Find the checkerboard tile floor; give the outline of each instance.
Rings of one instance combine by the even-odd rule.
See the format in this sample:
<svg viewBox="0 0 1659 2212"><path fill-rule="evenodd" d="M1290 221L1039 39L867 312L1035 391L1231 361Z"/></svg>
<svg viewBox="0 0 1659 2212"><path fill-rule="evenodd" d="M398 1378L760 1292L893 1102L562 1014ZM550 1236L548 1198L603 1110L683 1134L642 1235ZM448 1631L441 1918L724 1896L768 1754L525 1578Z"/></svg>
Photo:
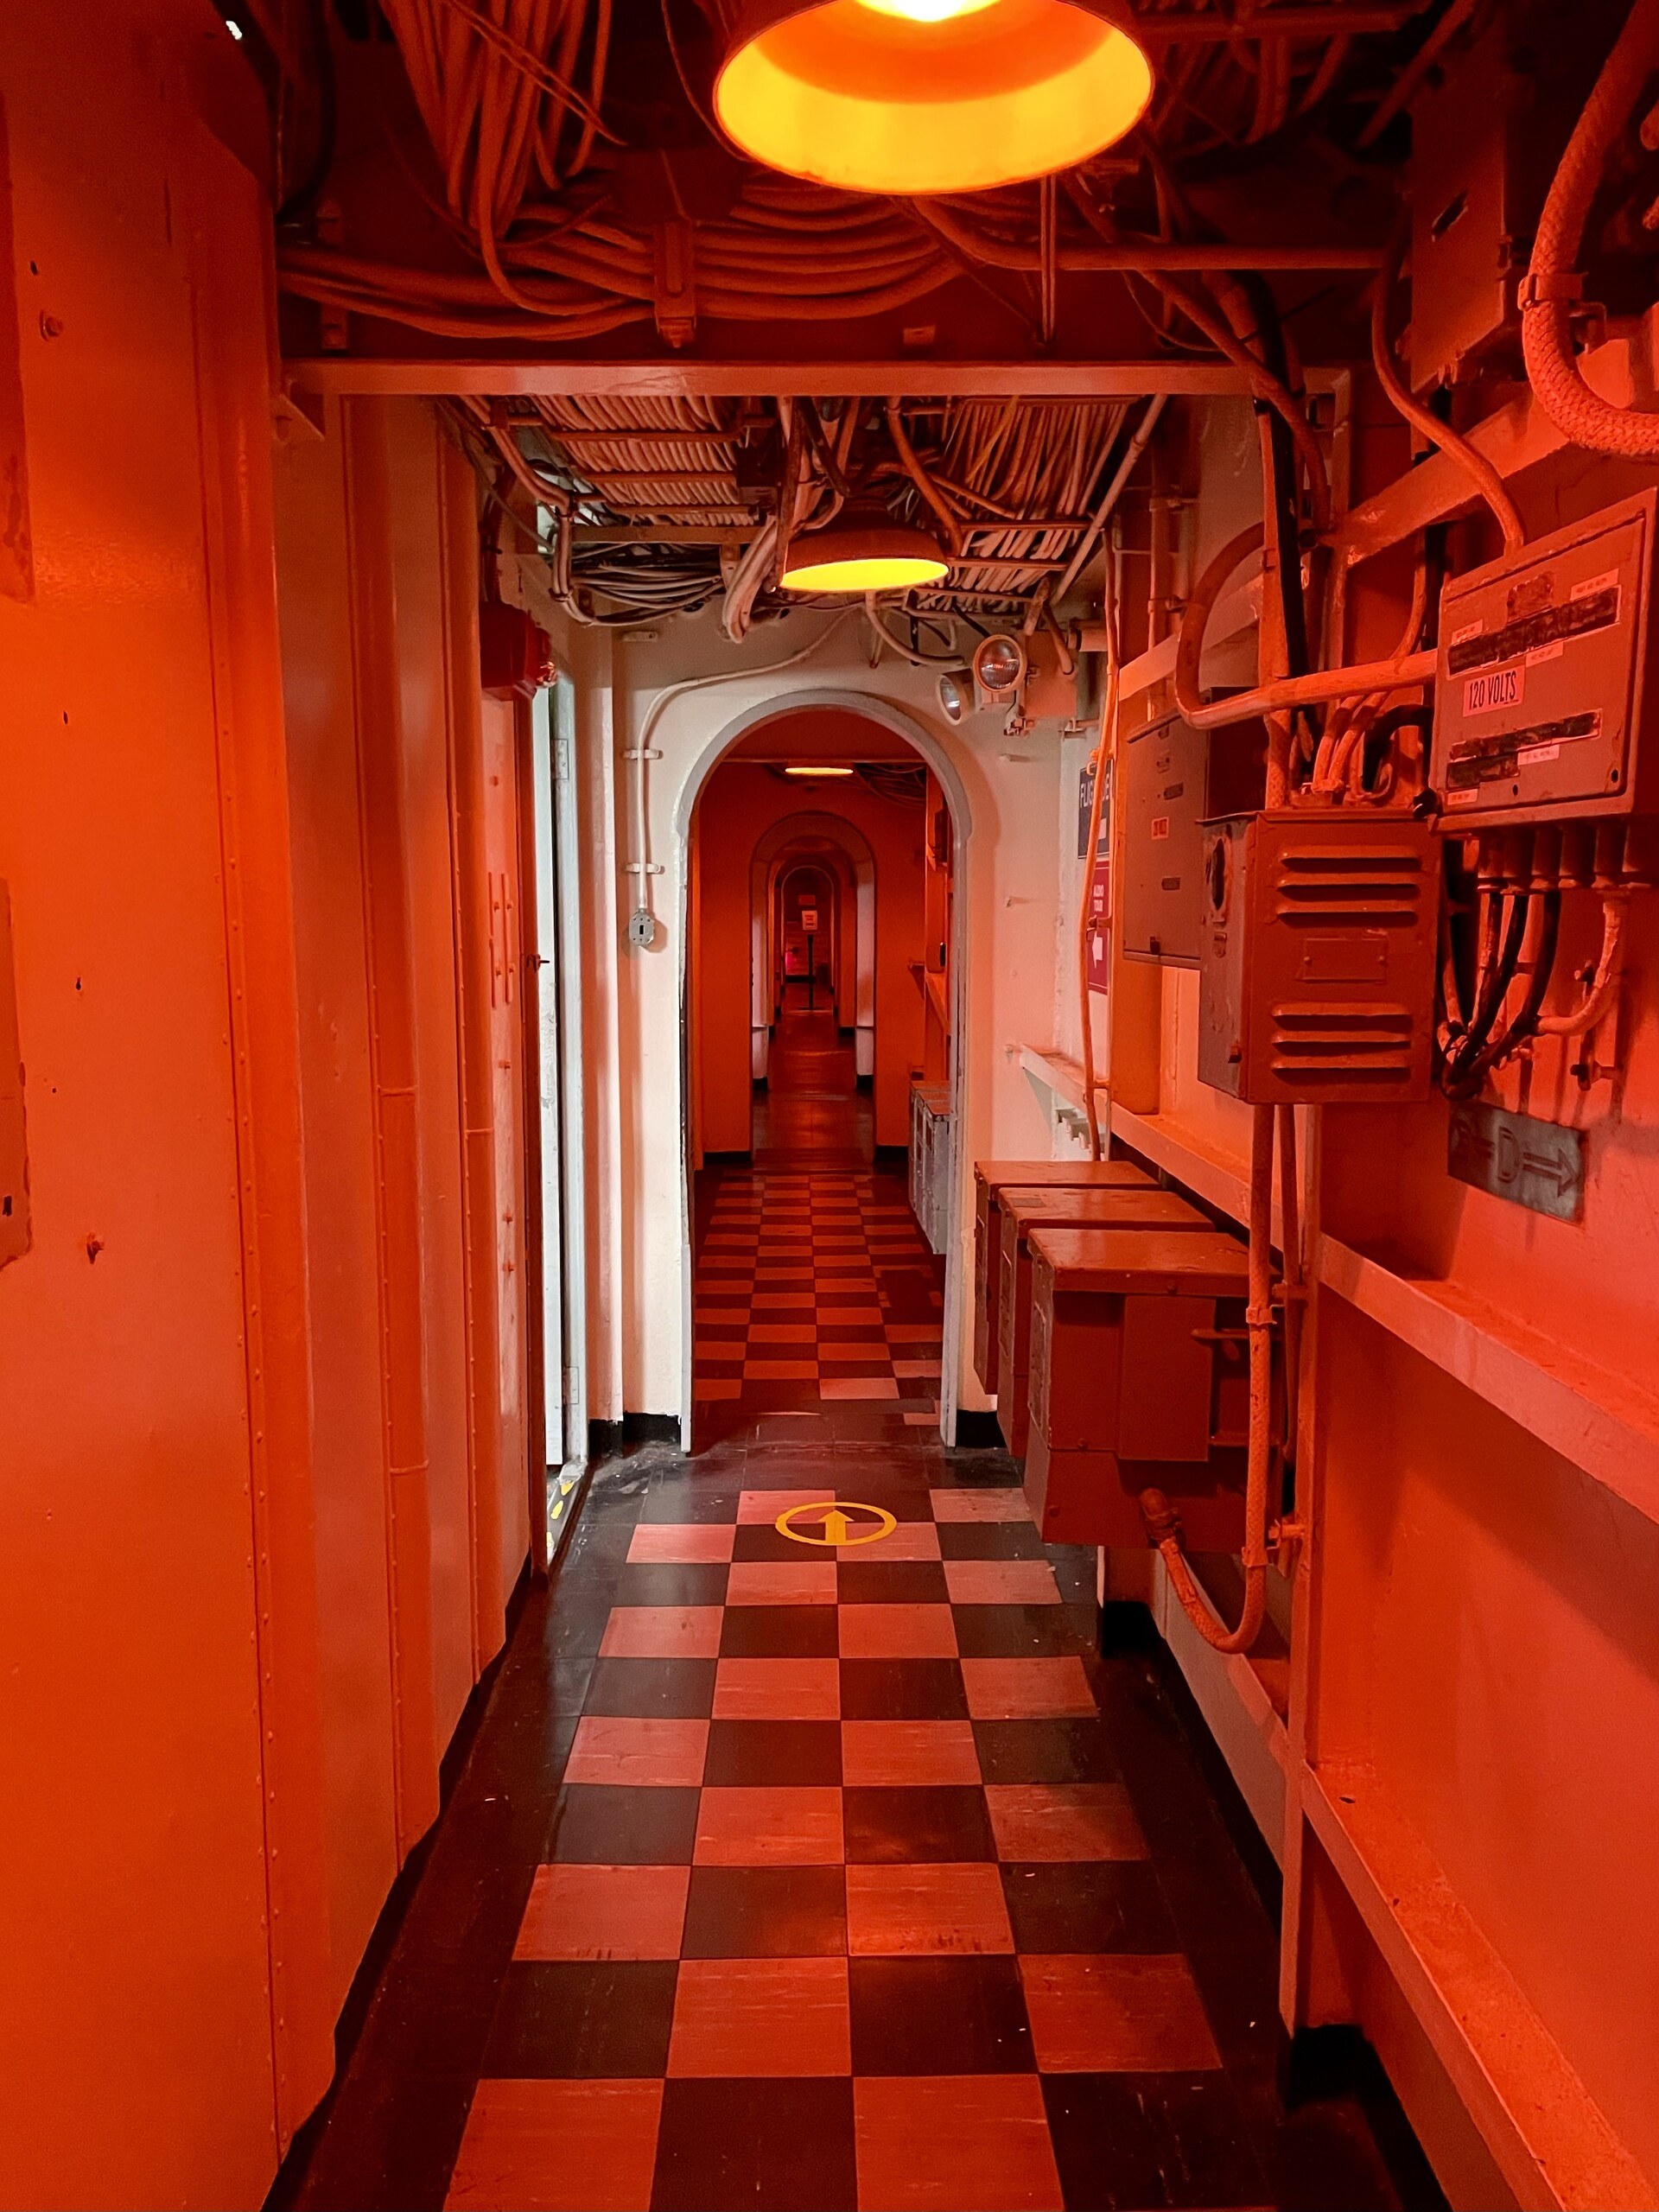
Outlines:
<svg viewBox="0 0 1659 2212"><path fill-rule="evenodd" d="M815 1484L779 1456L648 1495L624 1542L545 1847L520 1920L448 2191L454 2208L935 2208L939 2211L1270 2202L1234 2082L1097 1701L1087 1558L1045 1551L1016 1487L958 1487L935 1478L944 1459L912 1447L915 1462L870 1452ZM791 1540L775 1522L791 1508L804 1533L823 1535L821 1505L846 1500L855 1535L892 1515L890 1534L835 1548Z"/></svg>
<svg viewBox="0 0 1659 2212"><path fill-rule="evenodd" d="M909 1207L903 1174L878 1166L858 1171L802 1167L795 1172L718 1167L700 1177L698 1235L695 1270L696 1410L699 1445L778 1419L821 1414L825 1408L869 1407L862 1428L873 1437L936 1423L942 1357L943 1263L928 1250Z"/></svg>

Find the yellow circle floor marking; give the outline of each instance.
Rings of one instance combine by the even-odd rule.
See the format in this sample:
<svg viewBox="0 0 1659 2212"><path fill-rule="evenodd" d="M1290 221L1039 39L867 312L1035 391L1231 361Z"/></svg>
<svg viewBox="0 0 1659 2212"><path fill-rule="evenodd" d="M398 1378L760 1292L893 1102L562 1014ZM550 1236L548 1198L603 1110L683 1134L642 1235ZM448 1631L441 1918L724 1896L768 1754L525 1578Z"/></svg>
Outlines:
<svg viewBox="0 0 1659 2212"><path fill-rule="evenodd" d="M895 1516L883 1509L852 1502L826 1502L794 1506L778 1516L774 1525L778 1531L798 1542L830 1547L842 1547L868 1544L886 1537L896 1528ZM792 1525L798 1519L816 1517L821 1519L823 1534L810 1534ZM874 1525L867 1527L850 1519L849 1516L874 1516Z"/></svg>

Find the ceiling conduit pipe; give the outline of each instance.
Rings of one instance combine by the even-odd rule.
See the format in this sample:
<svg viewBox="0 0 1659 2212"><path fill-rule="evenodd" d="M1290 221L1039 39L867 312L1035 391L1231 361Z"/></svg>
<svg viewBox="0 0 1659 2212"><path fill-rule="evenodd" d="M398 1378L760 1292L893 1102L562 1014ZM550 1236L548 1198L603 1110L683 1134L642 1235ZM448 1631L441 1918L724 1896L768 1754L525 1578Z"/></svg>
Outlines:
<svg viewBox="0 0 1659 2212"><path fill-rule="evenodd" d="M1659 413L1628 410L1613 406L1592 390L1581 374L1573 345L1572 308L1581 294L1582 277L1573 270L1593 197L1615 143L1652 72L1659 66L1659 0L1637 0L1570 138L1539 219L1529 268L1519 289L1524 362L1529 380L1544 412L1567 439L1589 450L1618 457L1659 458Z"/></svg>

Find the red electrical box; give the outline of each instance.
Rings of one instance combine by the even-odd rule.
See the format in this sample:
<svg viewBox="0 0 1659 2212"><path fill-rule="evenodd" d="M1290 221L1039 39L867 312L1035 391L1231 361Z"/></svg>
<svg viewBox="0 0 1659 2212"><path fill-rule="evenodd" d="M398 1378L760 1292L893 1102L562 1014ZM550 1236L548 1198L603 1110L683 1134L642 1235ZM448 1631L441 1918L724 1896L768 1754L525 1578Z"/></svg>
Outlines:
<svg viewBox="0 0 1659 2212"><path fill-rule="evenodd" d="M1001 1193L1004 1188L1077 1190L1092 1188L1153 1187L1149 1176L1127 1161L981 1161L976 1163L975 1305L975 1369L984 1389L995 1395L998 1389L1000 1256L1001 1231Z"/></svg>
<svg viewBox="0 0 1659 2212"><path fill-rule="evenodd" d="M493 696L529 698L557 678L557 664L550 639L524 609L500 601L488 601L480 606L479 616L481 689Z"/></svg>
<svg viewBox="0 0 1659 2212"><path fill-rule="evenodd" d="M1017 1458L1025 1456L1029 1435L1028 1386L1032 1316L1032 1271L1030 1240L1033 1230L1065 1225L1102 1230L1190 1233L1211 1229L1208 1217L1176 1194L1150 1186L1077 1191L1005 1188L1001 1195L1001 1231L999 1261L999 1423L1010 1452Z"/></svg>
<svg viewBox="0 0 1659 2212"><path fill-rule="evenodd" d="M1138 1496L1149 1486L1161 1490L1179 1509L1190 1550L1236 1550L1243 1539L1249 1392L1245 1321L1249 1265L1243 1244L1211 1229L1201 1233L1041 1227L1032 1236L1033 1311L1030 1392L1031 1436L1025 1481L1027 1499L1045 1542L1129 1547L1147 1540Z"/></svg>
<svg viewBox="0 0 1659 2212"><path fill-rule="evenodd" d="M1204 1083L1251 1103L1404 1103L1426 1100L1430 1089L1440 898L1440 852L1432 826L1405 813L1357 807L1273 810L1206 824L1197 1069Z"/></svg>

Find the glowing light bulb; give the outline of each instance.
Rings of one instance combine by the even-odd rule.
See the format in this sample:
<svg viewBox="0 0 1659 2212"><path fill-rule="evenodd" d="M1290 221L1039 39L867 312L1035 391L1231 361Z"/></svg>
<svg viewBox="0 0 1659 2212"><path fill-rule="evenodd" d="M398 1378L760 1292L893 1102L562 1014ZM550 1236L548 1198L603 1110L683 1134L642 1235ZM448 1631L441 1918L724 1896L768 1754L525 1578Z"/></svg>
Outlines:
<svg viewBox="0 0 1659 2212"><path fill-rule="evenodd" d="M919 23L939 23L978 12L997 3L997 0L859 0L857 3L879 14L899 17Z"/></svg>

